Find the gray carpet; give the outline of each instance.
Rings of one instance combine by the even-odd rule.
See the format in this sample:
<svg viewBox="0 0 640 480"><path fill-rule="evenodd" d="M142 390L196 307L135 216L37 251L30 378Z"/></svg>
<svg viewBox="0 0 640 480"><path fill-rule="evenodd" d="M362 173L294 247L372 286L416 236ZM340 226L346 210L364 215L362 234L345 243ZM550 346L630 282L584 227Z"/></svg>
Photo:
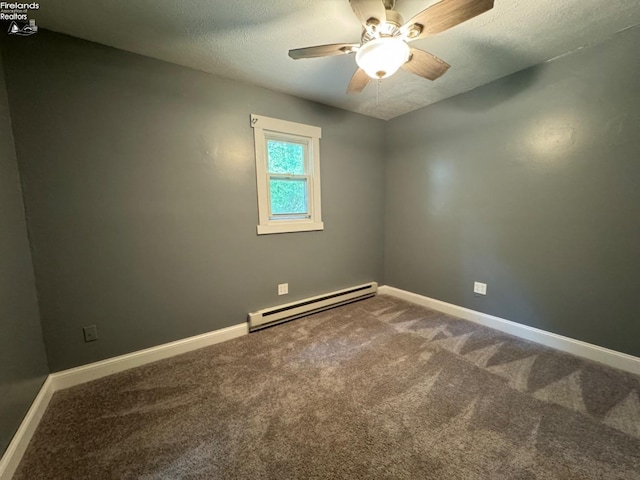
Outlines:
<svg viewBox="0 0 640 480"><path fill-rule="evenodd" d="M241 338L108 377L56 393L14 479L388 479L640 479L640 378L583 360L389 297L380 296L287 323Z"/></svg>

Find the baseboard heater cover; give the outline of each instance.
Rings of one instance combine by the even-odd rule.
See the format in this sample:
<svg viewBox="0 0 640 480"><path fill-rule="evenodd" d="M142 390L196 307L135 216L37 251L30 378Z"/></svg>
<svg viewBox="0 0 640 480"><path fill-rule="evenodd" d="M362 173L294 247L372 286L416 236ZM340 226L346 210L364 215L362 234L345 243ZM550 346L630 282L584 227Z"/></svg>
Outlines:
<svg viewBox="0 0 640 480"><path fill-rule="evenodd" d="M294 302L257 311L248 315L249 326L249 330L252 331L304 316L341 305L373 296L377 293L378 285L375 281L367 284L356 286Z"/></svg>

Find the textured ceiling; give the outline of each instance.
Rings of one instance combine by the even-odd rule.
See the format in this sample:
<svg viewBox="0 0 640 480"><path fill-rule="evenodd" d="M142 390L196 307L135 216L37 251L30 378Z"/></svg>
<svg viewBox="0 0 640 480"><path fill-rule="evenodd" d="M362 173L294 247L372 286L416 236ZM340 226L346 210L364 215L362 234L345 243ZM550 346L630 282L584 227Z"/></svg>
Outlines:
<svg viewBox="0 0 640 480"><path fill-rule="evenodd" d="M401 71L377 85L373 81L362 94L346 95L345 89L356 67L354 55L293 61L286 55L289 49L327 43L359 42L361 27L346 0L95 0L46 0L37 13L37 23L41 27L111 46L383 119L389 119L471 89L524 68L540 63L585 45L596 43L617 32L640 23L640 0L496 0L494 9L438 35L413 42L412 46L427 50L452 64L450 71L434 83ZM406 20L436 1L432 0L397 0L396 8Z"/></svg>

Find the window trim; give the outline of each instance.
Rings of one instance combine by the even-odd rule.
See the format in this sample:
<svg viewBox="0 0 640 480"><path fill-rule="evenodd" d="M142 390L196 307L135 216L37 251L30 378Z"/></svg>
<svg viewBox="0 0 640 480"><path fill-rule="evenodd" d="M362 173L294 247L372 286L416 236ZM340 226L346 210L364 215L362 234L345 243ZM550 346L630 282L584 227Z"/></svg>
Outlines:
<svg viewBox="0 0 640 480"><path fill-rule="evenodd" d="M257 235L324 230L321 213L320 170L319 140L321 136L321 128L313 126L251 114L251 125L254 130L254 136L259 222L257 229ZM275 219L270 217L270 182L271 175L268 170L267 139L281 139L286 142L288 137L293 142L306 144L305 154L308 195L308 203L309 217L301 218Z"/></svg>

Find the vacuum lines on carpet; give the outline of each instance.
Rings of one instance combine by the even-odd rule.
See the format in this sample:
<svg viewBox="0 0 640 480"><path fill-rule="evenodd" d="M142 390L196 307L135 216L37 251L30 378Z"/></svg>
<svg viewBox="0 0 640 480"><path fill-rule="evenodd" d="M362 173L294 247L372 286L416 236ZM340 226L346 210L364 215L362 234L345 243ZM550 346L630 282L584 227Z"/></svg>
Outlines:
<svg viewBox="0 0 640 480"><path fill-rule="evenodd" d="M640 378L385 295L381 295L226 342L114 375L56 393L15 475L15 480L58 479L362 479L639 479L640 468Z"/></svg>

